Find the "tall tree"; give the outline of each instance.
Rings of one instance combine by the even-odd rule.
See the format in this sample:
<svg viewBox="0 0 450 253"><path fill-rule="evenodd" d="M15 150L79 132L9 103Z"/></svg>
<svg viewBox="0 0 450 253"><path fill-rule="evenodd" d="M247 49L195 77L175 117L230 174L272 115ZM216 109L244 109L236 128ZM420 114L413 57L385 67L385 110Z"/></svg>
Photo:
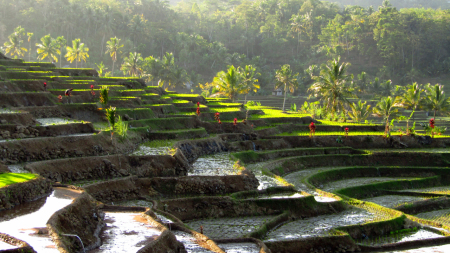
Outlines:
<svg viewBox="0 0 450 253"><path fill-rule="evenodd" d="M28 40L29 44L29 52L28 50L29 57L29 61L31 61L31 38L33 37L34 33L28 32L27 35Z"/></svg>
<svg viewBox="0 0 450 253"><path fill-rule="evenodd" d="M449 110L450 106L449 98L447 97L446 96L444 90L444 86L439 84L434 84L436 85L432 86L429 83L427 86L426 93L427 97L426 98L426 103L429 109L433 110L434 112L434 119L436 119L436 112L438 111L445 112Z"/></svg>
<svg viewBox="0 0 450 253"><path fill-rule="evenodd" d="M143 59L140 53L135 52L133 53L130 52L129 57L125 57L124 60L123 64L121 65L121 69L124 73L134 77L139 76L139 78L141 74L143 69Z"/></svg>
<svg viewBox="0 0 450 253"><path fill-rule="evenodd" d="M255 92L260 88L257 77L260 76L260 73L256 72L256 68L251 65L247 65L241 70L240 68L239 72L241 73L243 79L242 82L242 88L241 93L245 94L244 104L246 104L247 96L249 92L253 91Z"/></svg>
<svg viewBox="0 0 450 253"><path fill-rule="evenodd" d="M49 35L46 35L40 39L42 43L36 43L37 48L38 58L39 60L43 60L48 57L49 62L53 61L51 60L58 61L57 55L61 53L59 49L58 50L58 45L56 41Z"/></svg>
<svg viewBox="0 0 450 253"><path fill-rule="evenodd" d="M228 68L227 72L221 71L217 73L216 77L214 77L214 84L218 85L219 91L220 93L226 96L232 100L234 102L236 98L236 96L241 92L242 86L242 82L241 84L242 77L241 75L233 65L232 65Z"/></svg>
<svg viewBox="0 0 450 253"><path fill-rule="evenodd" d="M56 39L56 43L60 51L59 55L60 63L60 68L62 67L62 63L61 59L62 55L62 49L66 46L67 42L65 38L63 37L65 36L58 36Z"/></svg>
<svg viewBox="0 0 450 253"><path fill-rule="evenodd" d="M298 73L294 74L293 73L289 64L285 64L278 70L276 70L276 76L275 74L276 81L275 88L277 89L283 86L284 86L284 92L283 109L283 113L285 110L285 105L288 89L292 94L297 87L298 87L298 83L297 79Z"/></svg>
<svg viewBox="0 0 450 253"><path fill-rule="evenodd" d="M14 33L8 36L8 41L5 42L3 47L4 49L6 54L8 54L8 52L11 56L15 56L15 58L17 57L24 56L24 52L27 52L27 49L24 47L22 47L22 41L19 36Z"/></svg>
<svg viewBox="0 0 450 253"><path fill-rule="evenodd" d="M411 84L406 87L407 88L405 92L401 98L401 102L406 109L411 109L413 110L412 117L414 123L414 113L423 103L424 99L421 95L423 91L423 90L419 84L415 83Z"/></svg>
<svg viewBox="0 0 450 253"><path fill-rule="evenodd" d="M400 101L396 98L393 98L390 96L386 97L381 98L380 102L377 103L373 110L378 116L382 117L385 121L385 133L386 135L389 130L389 120L390 116L395 116L398 112L398 108L397 103Z"/></svg>
<svg viewBox="0 0 450 253"><path fill-rule="evenodd" d="M114 75L114 67L115 63L117 60L117 55L122 53L121 48L123 48L124 45L120 43L120 39L116 38L118 37L113 37L115 38L111 38L107 43L107 47L106 45L107 50L106 53L109 53L111 57L113 62L112 69L112 75Z"/></svg>
<svg viewBox="0 0 450 253"><path fill-rule="evenodd" d="M71 63L76 60L76 68L78 68L78 62L82 61L82 60L86 62L86 60L89 56L88 52L90 48L85 47L84 43L81 43L80 39L76 39L72 41L72 47L67 47L67 52L65 56L70 63Z"/></svg>
<svg viewBox="0 0 450 253"><path fill-rule="evenodd" d="M354 96L349 89L349 84L352 80L352 76L345 74L349 63L344 63L340 64L340 58L330 61L328 65L324 65L321 71L319 76L314 76L313 78L314 82L309 89L315 97L317 97L325 104L328 111L331 112L333 119L335 114L339 110L345 113L345 105L347 104L351 106L348 98Z"/></svg>

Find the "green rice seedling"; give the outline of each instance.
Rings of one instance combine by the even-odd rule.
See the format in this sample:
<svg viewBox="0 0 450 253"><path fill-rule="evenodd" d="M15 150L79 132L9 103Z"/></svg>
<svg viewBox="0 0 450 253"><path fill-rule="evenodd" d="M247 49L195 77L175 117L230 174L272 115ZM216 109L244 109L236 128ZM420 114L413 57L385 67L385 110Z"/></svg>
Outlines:
<svg viewBox="0 0 450 253"><path fill-rule="evenodd" d="M116 107L111 107L110 105L110 108L106 108L106 117L109 124L109 125L111 132L111 141L113 137L113 127L115 126L116 118Z"/></svg>
<svg viewBox="0 0 450 253"><path fill-rule="evenodd" d="M109 87L107 86L101 86L100 93L100 103L103 103L101 104L106 105L108 103L109 99Z"/></svg>
<svg viewBox="0 0 450 253"><path fill-rule="evenodd" d="M123 121L121 116L118 116L117 119L117 121L114 126L115 131L121 138L123 141L126 137L127 139L128 129L128 122Z"/></svg>

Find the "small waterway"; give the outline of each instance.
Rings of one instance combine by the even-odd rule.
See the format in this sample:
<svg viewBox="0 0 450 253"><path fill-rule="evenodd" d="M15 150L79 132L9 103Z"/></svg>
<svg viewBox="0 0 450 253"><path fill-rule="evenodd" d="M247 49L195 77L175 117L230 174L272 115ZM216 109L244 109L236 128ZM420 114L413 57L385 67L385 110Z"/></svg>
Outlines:
<svg viewBox="0 0 450 253"><path fill-rule="evenodd" d="M37 234L46 230L46 224L49 218L57 211L70 204L75 197L81 193L78 191L66 188L54 188L54 190L49 197L17 206L11 209L0 212L0 232L10 235L26 242L32 246L37 252L58 252L55 245L48 235L49 234Z"/></svg>
<svg viewBox="0 0 450 253"><path fill-rule="evenodd" d="M213 251L206 249L197 243L197 241L195 237L188 233L181 231L172 231L176 238L179 242L183 243L183 244L185 248L188 253L209 253L213 252Z"/></svg>
<svg viewBox="0 0 450 253"><path fill-rule="evenodd" d="M321 236L326 236L332 228L343 226L361 224L374 220L376 216L368 211L361 209L353 208L337 214L315 216L290 222L278 227L273 230L268 232L265 241L270 241L293 240Z"/></svg>
<svg viewBox="0 0 450 253"><path fill-rule="evenodd" d="M13 173L29 173L29 171L25 170L24 167L26 164L16 164L12 165L9 165L7 166L9 170Z"/></svg>
<svg viewBox="0 0 450 253"><path fill-rule="evenodd" d="M102 244L99 248L89 251L90 253L103 252L136 252L150 242L156 239L162 233L156 227L149 224L146 219L142 217L139 213L123 213L105 212L105 220L106 226L101 236Z"/></svg>

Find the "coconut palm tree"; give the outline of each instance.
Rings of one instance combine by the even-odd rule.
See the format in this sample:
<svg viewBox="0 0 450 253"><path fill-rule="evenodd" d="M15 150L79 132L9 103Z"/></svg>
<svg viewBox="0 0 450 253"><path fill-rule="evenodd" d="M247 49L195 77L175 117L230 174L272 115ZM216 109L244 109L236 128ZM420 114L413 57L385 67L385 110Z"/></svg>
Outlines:
<svg viewBox="0 0 450 253"><path fill-rule="evenodd" d="M338 110L345 111L345 104L351 105L347 98L354 95L350 92L348 84L351 82L352 76L346 74L348 63L339 64L340 58L330 61L328 65L323 66L319 76L314 76L313 78L314 82L309 89L315 97L318 97L323 103L331 114L333 118L335 114Z"/></svg>
<svg viewBox="0 0 450 253"><path fill-rule="evenodd" d="M217 73L216 77L214 77L214 83L218 88L220 93L228 97L234 102L236 98L237 95L241 92L242 88L242 82L241 84L242 77L240 73L236 69L233 65L232 66L231 65L227 71L228 72L221 71Z"/></svg>
<svg viewBox="0 0 450 253"><path fill-rule="evenodd" d="M125 46L122 44L120 44L120 39L116 38L118 37L113 37L115 38L111 38L107 43L107 47L106 45L107 50L106 53L110 53L113 63L112 68L112 74L114 74L114 67L115 63L117 60L117 54L121 54L122 53L121 48Z"/></svg>
<svg viewBox="0 0 450 253"><path fill-rule="evenodd" d="M283 86L284 86L284 90L285 94L284 93L283 109L283 113L285 110L285 106L287 91L289 90L292 94L296 88L298 87L298 83L297 79L298 73L297 73L293 75L293 73L291 69L289 64L285 64L278 70L276 70L276 74L275 76L277 80L276 84L275 85L275 89L277 89Z"/></svg>
<svg viewBox="0 0 450 253"><path fill-rule="evenodd" d="M8 41L5 42L3 47L5 51L5 54L9 54L8 53L12 56L19 56L19 57L24 55L24 51L25 52L29 51L24 47L22 47L22 41L19 36L14 33L8 36Z"/></svg>
<svg viewBox="0 0 450 253"><path fill-rule="evenodd" d="M421 89L421 85L417 84L418 83L414 83L410 85L407 85L405 93L400 97L401 101L401 102L406 109L412 109L413 111L411 116L414 122L414 112L423 104L424 100L424 99L421 95L423 91L423 89Z"/></svg>
<svg viewBox="0 0 450 253"><path fill-rule="evenodd" d="M61 53L59 49L58 50L58 45L56 41L48 34L41 38L41 43L36 43L37 48L38 58L39 60L43 60L48 57L49 62L53 61L51 60L58 61L57 55Z"/></svg>
<svg viewBox="0 0 450 253"><path fill-rule="evenodd" d="M351 111L348 113L350 117L354 122L359 123L365 121L370 115L372 111L371 107L370 105L366 105L367 103L367 101L363 103L361 102L363 101L359 100L358 103L353 103L351 107Z"/></svg>
<svg viewBox="0 0 450 253"><path fill-rule="evenodd" d="M61 56L62 58L62 51L60 50L66 46L67 42L65 38L63 37L65 36L60 36L56 38L56 43L60 51L59 57L60 61L60 67L62 67Z"/></svg>
<svg viewBox="0 0 450 253"><path fill-rule="evenodd" d="M141 75L143 66L143 59L140 53L134 52L135 53L130 52L129 57L125 57L124 60L123 64L121 66L121 70L126 74L133 76L133 77Z"/></svg>
<svg viewBox="0 0 450 253"><path fill-rule="evenodd" d="M396 98L393 98L390 96L386 97L381 98L380 102L377 103L373 110L378 116L382 117L385 121L385 134L388 132L389 128L389 117L391 116L395 116L398 112L398 108L397 103L400 101Z"/></svg>
<svg viewBox="0 0 450 253"><path fill-rule="evenodd" d="M31 38L33 37L34 33L28 32L27 35L28 40L29 44L29 52L28 50L29 57L29 61L31 61Z"/></svg>
<svg viewBox="0 0 450 253"><path fill-rule="evenodd" d="M241 93L245 95L244 104L246 104L246 101L248 93L253 90L255 92L260 88L257 77L261 74L257 72L256 73L256 68L255 68L251 65L246 65L244 69L239 71L242 75L243 78L242 83L242 89Z"/></svg>
<svg viewBox="0 0 450 253"><path fill-rule="evenodd" d="M433 86L429 85L428 83L426 90L427 95L426 99L426 103L429 109L433 110L434 112L434 119L436 119L436 112L438 111L445 112L449 110L450 108L449 98L445 97L444 87L443 85L437 84Z"/></svg>
<svg viewBox="0 0 450 253"><path fill-rule="evenodd" d="M71 63L76 60L76 69L78 64L81 60L82 60L86 62L86 60L89 56L88 52L90 48L85 47L84 43L81 43L80 39L76 39L72 41L72 47L67 47L67 52L65 56L70 63Z"/></svg>

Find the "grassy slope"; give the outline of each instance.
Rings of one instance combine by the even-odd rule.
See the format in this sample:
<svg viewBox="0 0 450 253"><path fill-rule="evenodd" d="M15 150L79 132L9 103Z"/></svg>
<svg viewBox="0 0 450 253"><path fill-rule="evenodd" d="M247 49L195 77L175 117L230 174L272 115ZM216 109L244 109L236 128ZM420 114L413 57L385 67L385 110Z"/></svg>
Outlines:
<svg viewBox="0 0 450 253"><path fill-rule="evenodd" d="M9 185L22 182L28 181L35 178L36 176L35 174L27 173L3 173L5 174L0 174L0 188Z"/></svg>

